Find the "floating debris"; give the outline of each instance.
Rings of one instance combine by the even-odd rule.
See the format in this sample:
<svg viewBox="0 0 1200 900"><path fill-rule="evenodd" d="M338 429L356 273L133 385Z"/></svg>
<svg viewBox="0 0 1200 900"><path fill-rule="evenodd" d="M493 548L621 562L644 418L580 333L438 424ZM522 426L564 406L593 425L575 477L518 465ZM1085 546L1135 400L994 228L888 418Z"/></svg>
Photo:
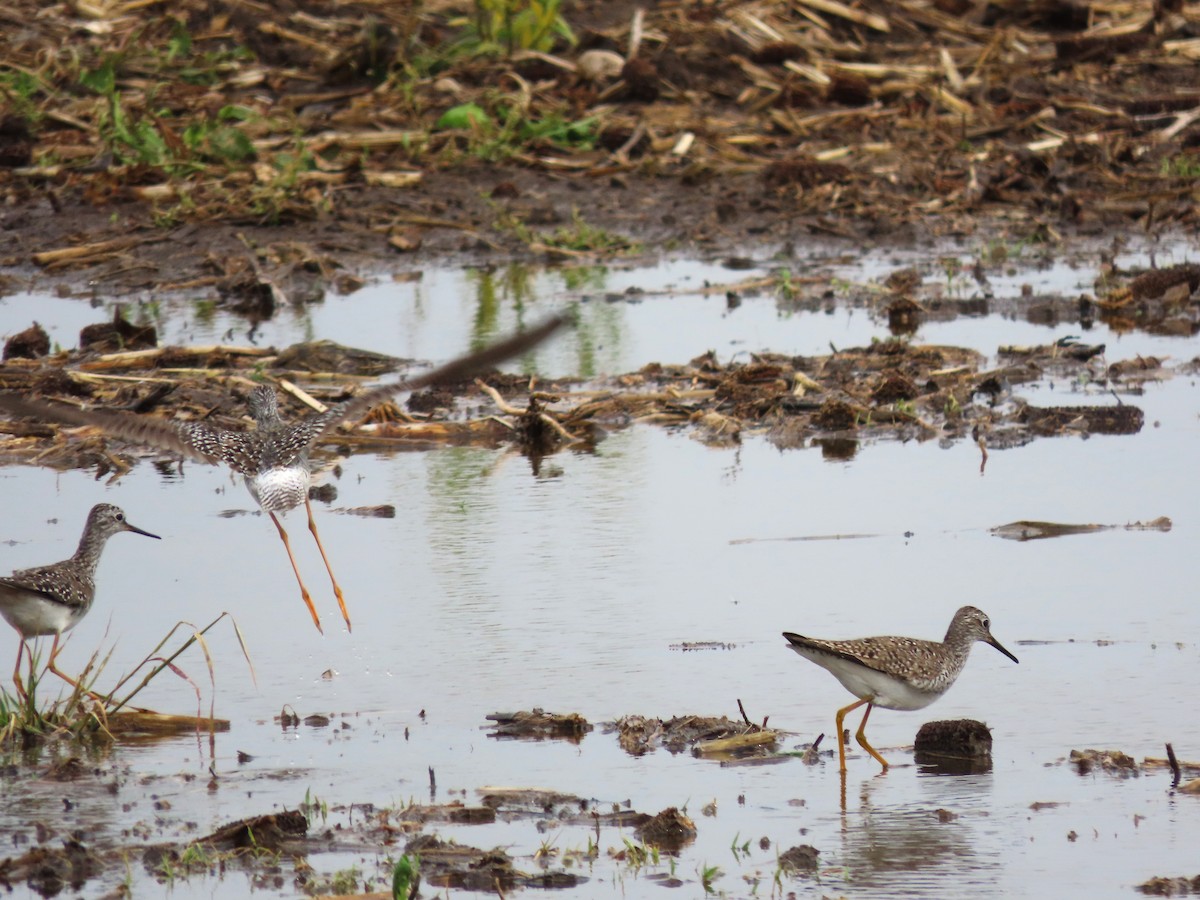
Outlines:
<svg viewBox="0 0 1200 900"><path fill-rule="evenodd" d="M118 711L107 716L105 723L110 734L124 738L147 737L173 737L192 732L227 732L231 729L229 720L204 717L165 714L149 710L134 709Z"/></svg>
<svg viewBox="0 0 1200 900"><path fill-rule="evenodd" d="M563 714L548 713L538 707L530 711L523 711L507 713L499 712L488 714L485 718L493 722L491 737L533 740L562 739L577 743L594 728L579 713Z"/></svg>
<svg viewBox="0 0 1200 900"><path fill-rule="evenodd" d="M731 650L736 648L737 644L721 641L685 641L668 645L669 650L687 652L709 650Z"/></svg>
<svg viewBox="0 0 1200 900"><path fill-rule="evenodd" d="M1033 433L1043 436L1051 436L1065 433L1126 435L1139 433L1144 423L1144 414L1142 409L1125 404L1106 406L1038 407L1031 405L1024 406L1018 416L1018 421L1028 426Z"/></svg>
<svg viewBox="0 0 1200 900"><path fill-rule="evenodd" d="M1005 539L1023 541L1094 533L1113 530L1169 532L1173 526L1172 520L1164 515L1147 522L1140 521L1123 525L1069 524L1022 520L995 527L989 530L992 534Z"/></svg>
<svg viewBox="0 0 1200 900"><path fill-rule="evenodd" d="M663 722L658 719L632 715L621 718L617 722L605 725L605 731L617 730L618 736L618 743L623 750L633 756L639 756L655 750L664 733Z"/></svg>
<svg viewBox="0 0 1200 900"><path fill-rule="evenodd" d="M1192 877L1154 877L1141 884L1137 885L1137 891L1150 896L1175 897L1186 896L1190 894L1200 894L1200 875Z"/></svg>
<svg viewBox="0 0 1200 900"><path fill-rule="evenodd" d="M1081 751L1072 749L1069 759L1081 775L1089 774L1098 769L1103 772L1123 778L1139 776L1140 772L1137 762L1131 757L1121 751L1085 749Z"/></svg>
<svg viewBox="0 0 1200 900"><path fill-rule="evenodd" d="M759 730L731 737L698 742L693 748L694 755L701 756L728 756L739 751L757 748L777 742L777 735L774 731L764 730Z"/></svg>
<svg viewBox="0 0 1200 900"><path fill-rule="evenodd" d="M666 721L633 715L603 725L605 733L618 732L618 744L629 754L639 756L655 750L660 744L673 753L678 753L695 744L756 734L769 734L771 738L754 738L748 744L753 745L773 742L776 735L752 723L734 721L726 717L681 716Z"/></svg>
<svg viewBox="0 0 1200 900"><path fill-rule="evenodd" d="M338 513L363 517L391 519L396 517L396 509L394 505L390 504L382 504L378 505L346 508L332 510Z"/></svg>

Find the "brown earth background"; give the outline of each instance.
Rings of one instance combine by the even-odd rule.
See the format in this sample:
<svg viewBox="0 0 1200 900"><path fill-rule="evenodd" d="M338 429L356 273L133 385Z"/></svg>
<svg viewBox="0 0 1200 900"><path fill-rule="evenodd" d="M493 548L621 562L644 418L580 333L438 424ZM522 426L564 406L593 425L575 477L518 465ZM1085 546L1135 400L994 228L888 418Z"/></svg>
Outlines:
<svg viewBox="0 0 1200 900"><path fill-rule="evenodd" d="M563 2L546 29L518 16L529 3L281 2L77 2L50 5L18 0L0 9L0 198L0 270L10 291L52 276L109 291L196 289L220 285L254 267L305 266L332 278L339 268L521 258L584 259L643 251L718 252L762 240L794 245L815 237L849 237L862 245L986 232L1024 241L1193 229L1200 164L1200 5L1179 3L955 0L738 2ZM488 7L505 6L518 18L488 19Z"/></svg>

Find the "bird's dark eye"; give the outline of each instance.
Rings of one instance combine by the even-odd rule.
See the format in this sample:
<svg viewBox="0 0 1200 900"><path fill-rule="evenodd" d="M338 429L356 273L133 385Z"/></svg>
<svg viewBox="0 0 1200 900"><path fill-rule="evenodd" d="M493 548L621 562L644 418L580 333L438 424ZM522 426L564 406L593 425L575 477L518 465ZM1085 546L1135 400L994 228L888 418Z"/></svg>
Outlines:
<svg viewBox="0 0 1200 900"><path fill-rule="evenodd" d="M119 521L124 521L124 517L123 513L116 513L115 518Z"/></svg>
<svg viewBox="0 0 1200 900"><path fill-rule="evenodd" d="M982 621L982 625L985 629L989 629L990 627L990 623L988 619L984 618Z"/></svg>

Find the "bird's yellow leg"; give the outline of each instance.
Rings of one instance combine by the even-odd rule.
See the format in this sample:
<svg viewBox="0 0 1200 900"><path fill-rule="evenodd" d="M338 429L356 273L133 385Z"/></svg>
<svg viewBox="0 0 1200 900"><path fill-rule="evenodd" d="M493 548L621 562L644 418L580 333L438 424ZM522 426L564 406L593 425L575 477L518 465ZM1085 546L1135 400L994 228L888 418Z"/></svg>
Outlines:
<svg viewBox="0 0 1200 900"><path fill-rule="evenodd" d="M68 675L59 669L56 664L56 659L59 649L60 634L55 634L47 666L47 671L51 672L72 686L74 690L79 691L102 703L107 703L108 698L92 690L81 685L79 680Z"/></svg>
<svg viewBox="0 0 1200 900"><path fill-rule="evenodd" d="M305 502L308 519L308 527L316 543L329 575L338 604L347 626L348 631L352 630L350 619L342 591L335 578L325 551L319 537L310 502L306 496Z"/></svg>
<svg viewBox="0 0 1200 900"><path fill-rule="evenodd" d="M865 735L865 727L869 716L873 706L869 703L863 717L855 736L859 744L873 757L881 764L885 771L889 766L887 762L868 742Z"/></svg>
<svg viewBox="0 0 1200 900"><path fill-rule="evenodd" d="M840 771L845 772L846 770L844 738L844 718L850 712L865 704L869 704L869 700L861 699L839 710L836 715L836 723L838 742L840 766Z"/></svg>
<svg viewBox="0 0 1200 900"><path fill-rule="evenodd" d="M313 620L319 632L323 633L318 614L313 603L312 599L303 582L291 549L287 533L274 512L269 512L269 516L276 527L283 542L302 594L302 598L309 610Z"/></svg>
<svg viewBox="0 0 1200 900"><path fill-rule="evenodd" d="M46 670L53 673L71 685L76 689L80 688L78 680L71 677L59 669L56 664L56 660L59 650L59 644L60 634L55 634L51 649Z"/></svg>
<svg viewBox="0 0 1200 900"><path fill-rule="evenodd" d="M20 675L20 665L22 657L26 650L25 639L20 639L18 654L14 668L13 673L14 684L18 697L22 702L27 699L27 694ZM32 654L31 656L31 669L32 667Z"/></svg>

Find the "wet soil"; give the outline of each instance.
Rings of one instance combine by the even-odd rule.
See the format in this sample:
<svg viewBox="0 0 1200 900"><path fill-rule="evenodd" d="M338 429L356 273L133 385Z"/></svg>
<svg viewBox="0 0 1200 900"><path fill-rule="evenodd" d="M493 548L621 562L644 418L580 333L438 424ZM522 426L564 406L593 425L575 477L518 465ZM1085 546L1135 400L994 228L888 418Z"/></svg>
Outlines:
<svg viewBox="0 0 1200 900"><path fill-rule="evenodd" d="M1049 242L1134 229L1149 234L1194 226L1198 80L1192 39L1200 26L1193 6L1145 1L1088 9L1067 3L883 3L805 8L766 3L562 3L562 17L576 40L550 38L536 51L480 49L463 30L465 4L288 3L233 7L191 0L166 10L53 6L19 0L8 5L2 54L9 111L0 124L0 266L6 290L85 279L100 293L184 290L224 295L241 280L273 283L290 297L352 285L356 273L380 268L517 259L590 259L634 249L704 254L764 241L786 248L818 236L849 238L862 245L970 234ZM447 110L477 110L456 125Z"/></svg>
<svg viewBox="0 0 1200 900"><path fill-rule="evenodd" d="M697 825L686 812L672 806L655 813L634 809L627 800L617 802L540 789L480 787L477 799L434 800L437 790L431 770L430 801L380 807L370 802L325 807L315 799L296 808L265 812L226 823L208 834L147 844L136 827L119 840L88 845L77 835L58 834L50 824L29 823L38 845L0 857L0 884L11 890L22 885L46 897L65 890L85 891L136 861L147 875L163 884L190 877L220 877L228 868L247 872L251 884L273 892L290 888L303 895L345 894L307 862L322 855L348 852L375 858L378 871L359 872L360 883L389 883L391 858L420 857L420 877L428 886L487 892L577 887L602 876L595 869L601 853L600 829L629 829L637 840L607 851L608 863L638 871L653 854L677 855L697 838ZM713 735L752 735L757 726L720 717L682 715L664 719L625 716L604 728L627 753L639 756L646 748L628 746L628 736L651 725L671 752L698 751ZM69 756L28 767L40 779L69 782L75 796L96 792L124 796L131 773L102 759L99 763ZM592 727L577 713L557 714L536 710L489 716L494 738L578 742L572 730ZM1119 750L1082 750L1060 761L1087 777L1121 780L1167 765L1164 759L1138 762ZM513 855L502 847L473 846L469 828L499 823L533 830L532 844L541 848L531 856ZM918 739L932 730L941 743L934 753L939 756L948 744L974 744L991 736L980 722L959 720L927 723ZM778 867L793 877L816 875L821 849L803 843L778 852ZM561 848L539 836L566 828L594 831L597 838L573 849ZM1138 888L1146 893L1170 896L1188 892L1190 879L1154 878ZM762 754L759 746L722 760L789 760L792 754ZM455 839L445 840L437 833L442 826L458 826ZM935 813L941 823L953 822L958 815L942 808ZM214 775L206 790L222 791L221 777ZM1035 802L1033 811L1058 806L1052 802ZM325 823L331 812L342 821L335 828ZM763 836L759 848L768 851L772 842ZM163 812L171 808L164 800L154 808ZM1 777L18 777L14 766ZM945 769L959 773L984 769ZM1192 772L1197 763L1183 763ZM278 777L266 771L257 777Z"/></svg>
<svg viewBox="0 0 1200 900"><path fill-rule="evenodd" d="M172 878L210 874L234 865L253 873L251 880L263 887L281 889L280 860L294 861L293 887L306 894L328 893L331 889L302 861L311 854L370 850L419 857L422 880L434 887L483 891L574 887L590 880L581 870L600 852L597 841L586 852L547 850L533 859L514 858L501 848L481 849L459 841L445 841L432 832L440 825L478 826L500 822L529 824L540 833L572 825L598 831L602 826L633 829L640 843L628 843L617 861L636 868L645 862L651 849L675 855L697 837L696 824L674 806L653 814L637 811L626 803L609 803L563 793L513 788L483 789L477 806L457 800L385 808L356 803L351 827L328 828L323 823L328 811L315 802L299 809L260 814L230 822L201 837L146 846L132 834L133 843L91 848L72 835L59 842L48 826L37 825L39 846L0 859L0 883L10 890L22 884L47 897L66 889L83 890L87 883L138 857L144 870L164 883ZM609 728L632 756L647 750L627 746L626 735L633 727L650 726L671 752L682 752L716 736L742 735L760 730L756 726L719 717L688 715L663 720L629 716ZM593 727L577 713L557 714L536 710L489 715L494 738L513 740L564 740L574 744ZM73 782L78 792L93 788L119 795L124 777L108 765L86 765L73 755L32 769L43 778ZM215 774L207 789L220 790L220 779ZM390 870L366 877L390 878ZM758 754L762 745L748 747L749 754ZM431 797L437 792L431 769ZM15 767L3 777L16 777Z"/></svg>

